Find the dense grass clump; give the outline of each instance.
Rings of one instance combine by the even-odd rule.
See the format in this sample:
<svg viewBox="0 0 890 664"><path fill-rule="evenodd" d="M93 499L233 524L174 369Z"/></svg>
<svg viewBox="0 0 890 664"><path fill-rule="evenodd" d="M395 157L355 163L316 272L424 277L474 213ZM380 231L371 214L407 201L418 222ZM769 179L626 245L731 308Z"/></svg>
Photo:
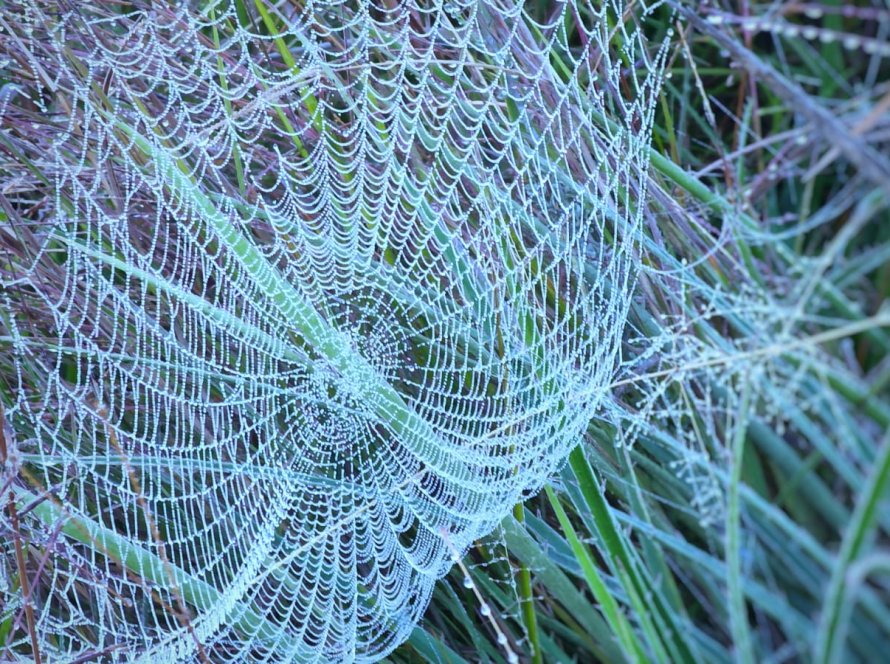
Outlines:
<svg viewBox="0 0 890 664"><path fill-rule="evenodd" d="M150 648L155 658L206 661L388 659L395 662L874 662L889 643L890 325L890 13L881 3L749 5L657 2L393 3L270 1L63 3L0 1L0 660L117 661Z"/></svg>

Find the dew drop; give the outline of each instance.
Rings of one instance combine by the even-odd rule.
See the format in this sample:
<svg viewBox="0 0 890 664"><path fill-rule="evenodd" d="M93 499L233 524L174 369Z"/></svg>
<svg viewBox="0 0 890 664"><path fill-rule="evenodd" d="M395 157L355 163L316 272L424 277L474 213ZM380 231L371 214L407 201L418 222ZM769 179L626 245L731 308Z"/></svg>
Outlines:
<svg viewBox="0 0 890 664"><path fill-rule="evenodd" d="M463 582L463 586L466 588L473 588L474 584L473 580L468 576L465 576Z"/></svg>

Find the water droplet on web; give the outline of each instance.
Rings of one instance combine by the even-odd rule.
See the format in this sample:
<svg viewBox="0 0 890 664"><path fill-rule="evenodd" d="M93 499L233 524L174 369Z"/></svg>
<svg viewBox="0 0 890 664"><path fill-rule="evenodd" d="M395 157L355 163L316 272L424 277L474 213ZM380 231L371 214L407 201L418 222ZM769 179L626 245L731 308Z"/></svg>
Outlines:
<svg viewBox="0 0 890 664"><path fill-rule="evenodd" d="M487 604L482 604L481 609L480 607L480 612L482 616L487 617L491 615L491 610L489 605Z"/></svg>
<svg viewBox="0 0 890 664"><path fill-rule="evenodd" d="M473 588L474 584L474 583L471 577L467 576L463 578L463 586L466 588Z"/></svg>
<svg viewBox="0 0 890 664"><path fill-rule="evenodd" d="M443 8L446 14L454 18L459 17L462 11L462 7L456 2L447 2Z"/></svg>

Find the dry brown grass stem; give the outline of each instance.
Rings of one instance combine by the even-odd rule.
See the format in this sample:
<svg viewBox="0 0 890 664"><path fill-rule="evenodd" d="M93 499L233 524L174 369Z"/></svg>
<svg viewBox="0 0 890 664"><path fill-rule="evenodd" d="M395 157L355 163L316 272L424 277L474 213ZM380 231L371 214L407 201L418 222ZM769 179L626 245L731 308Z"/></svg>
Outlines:
<svg viewBox="0 0 890 664"><path fill-rule="evenodd" d="M10 488L7 507L14 536L14 544L17 568L22 592L27 625L31 643L33 657L36 664L41 664L41 657L38 644L30 586L25 563L24 549L22 543L22 539L16 506L14 491ZM9 452L5 435L5 416L2 403L0 403L0 466L6 467L9 456Z"/></svg>

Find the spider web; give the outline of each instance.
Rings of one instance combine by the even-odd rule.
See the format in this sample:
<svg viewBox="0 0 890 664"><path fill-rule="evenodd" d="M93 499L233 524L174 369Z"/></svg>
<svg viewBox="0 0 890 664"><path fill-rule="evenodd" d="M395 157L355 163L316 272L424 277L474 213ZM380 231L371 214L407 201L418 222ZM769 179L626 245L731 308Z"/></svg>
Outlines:
<svg viewBox="0 0 890 664"><path fill-rule="evenodd" d="M22 506L39 501L22 519L27 535L53 553L35 609L41 649L56 661L98 652L154 659L339 661L379 659L408 637L457 552L493 530L514 503L542 486L586 428L613 374L635 271L635 249L654 97L659 71L620 2L559 4L545 21L511 2L409 3L354 2L279 6L218 2L176 8L151 5L118 14L96 2L77 6L30 3L9 14L23 28L18 37L31 69L42 90L46 121L19 149L44 165L53 204L22 222L20 234L33 245L29 260L2 274L19 382L10 420L8 468L31 479L13 487ZM3 583L8 612L20 610L20 592ZM2 110L8 119L19 112L11 89ZM28 334L29 315L44 319L40 336ZM568 35L567 15L585 28ZM624 50L609 49L617 33Z"/></svg>

